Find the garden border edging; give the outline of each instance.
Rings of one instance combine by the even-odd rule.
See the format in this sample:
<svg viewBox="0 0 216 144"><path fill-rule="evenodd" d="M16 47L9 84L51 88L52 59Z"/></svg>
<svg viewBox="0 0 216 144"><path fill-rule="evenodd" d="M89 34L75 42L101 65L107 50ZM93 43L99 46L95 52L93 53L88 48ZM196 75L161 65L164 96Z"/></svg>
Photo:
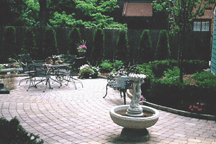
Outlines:
<svg viewBox="0 0 216 144"><path fill-rule="evenodd" d="M195 118L210 120L215 120L216 122L216 116L212 115L204 114L199 114L185 111L172 108L170 108L168 107L155 104L145 101L144 103L143 101L143 104L157 109L169 112L176 114L178 114L184 116ZM129 88L127 91L127 95L131 100L132 96L130 92L129 93Z"/></svg>

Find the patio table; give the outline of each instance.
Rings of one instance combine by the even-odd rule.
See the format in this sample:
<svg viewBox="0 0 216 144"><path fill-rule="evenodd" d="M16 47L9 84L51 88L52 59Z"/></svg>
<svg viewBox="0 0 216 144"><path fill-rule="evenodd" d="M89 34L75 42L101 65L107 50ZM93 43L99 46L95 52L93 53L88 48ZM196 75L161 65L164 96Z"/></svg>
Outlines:
<svg viewBox="0 0 216 144"><path fill-rule="evenodd" d="M37 85L38 84L44 81L46 81L46 87L48 83L49 84L49 88L52 89L50 82L50 80L51 80L60 84L59 89L62 85L62 81L63 82L59 77L61 77L61 74L59 73L58 72L59 69L64 69L68 67L70 65L66 63L62 64L57 64L59 65L53 64L37 63L33 63L29 64L30 67L34 67L33 68L35 72L30 75L31 79L30 85L28 89L31 87L36 87ZM34 79L35 80L31 80L36 77L44 77L44 79L39 80L39 81L39 82L35 84L36 80L37 82L38 80ZM50 76L56 76L56 79L54 79ZM44 91L45 92L46 88Z"/></svg>

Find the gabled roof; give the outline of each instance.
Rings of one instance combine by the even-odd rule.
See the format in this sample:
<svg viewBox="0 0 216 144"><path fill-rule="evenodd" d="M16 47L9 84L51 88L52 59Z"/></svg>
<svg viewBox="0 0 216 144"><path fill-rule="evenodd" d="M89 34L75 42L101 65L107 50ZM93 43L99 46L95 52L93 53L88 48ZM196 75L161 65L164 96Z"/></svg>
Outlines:
<svg viewBox="0 0 216 144"><path fill-rule="evenodd" d="M122 16L131 16L146 17L152 17L153 15L153 8L151 4L152 3L124 3L123 12L122 11Z"/></svg>

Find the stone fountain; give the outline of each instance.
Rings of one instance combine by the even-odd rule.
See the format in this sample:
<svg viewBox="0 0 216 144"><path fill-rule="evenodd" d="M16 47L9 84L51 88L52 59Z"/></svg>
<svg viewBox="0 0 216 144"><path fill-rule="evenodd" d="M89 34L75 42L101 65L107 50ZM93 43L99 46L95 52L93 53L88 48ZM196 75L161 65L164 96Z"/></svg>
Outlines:
<svg viewBox="0 0 216 144"><path fill-rule="evenodd" d="M133 88L134 92L130 105L122 105L114 107L110 109L110 116L114 123L123 127L120 138L126 140L132 140L145 141L149 140L149 136L147 128L152 126L158 121L159 117L159 111L153 108L147 106L141 105L143 106L139 105L139 104L141 97L141 85L146 77L146 75L142 74L129 74L129 79L133 81ZM145 113L149 113L152 115L148 116L145 116L144 112ZM121 114L119 113L123 111L124 112L125 110L125 114Z"/></svg>

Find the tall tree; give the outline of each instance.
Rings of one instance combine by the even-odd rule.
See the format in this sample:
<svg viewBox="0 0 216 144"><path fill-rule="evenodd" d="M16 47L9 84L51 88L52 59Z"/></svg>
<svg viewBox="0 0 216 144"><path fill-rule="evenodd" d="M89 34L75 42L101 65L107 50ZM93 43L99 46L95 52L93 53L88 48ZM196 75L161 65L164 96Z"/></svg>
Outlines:
<svg viewBox="0 0 216 144"><path fill-rule="evenodd" d="M169 16L168 20L170 24L170 28L173 33L174 34L178 34L179 38L178 57L179 66L180 70L180 82L183 83L183 75L182 58L182 54L183 56L182 50L185 44L185 36L187 32L191 30L192 26L191 25L192 20L198 16L199 16L203 15L204 11L204 10L207 6L207 4L216 2L216 0L210 0L206 1L200 0L155 0L153 4L154 8L158 11L164 11L169 14Z"/></svg>

